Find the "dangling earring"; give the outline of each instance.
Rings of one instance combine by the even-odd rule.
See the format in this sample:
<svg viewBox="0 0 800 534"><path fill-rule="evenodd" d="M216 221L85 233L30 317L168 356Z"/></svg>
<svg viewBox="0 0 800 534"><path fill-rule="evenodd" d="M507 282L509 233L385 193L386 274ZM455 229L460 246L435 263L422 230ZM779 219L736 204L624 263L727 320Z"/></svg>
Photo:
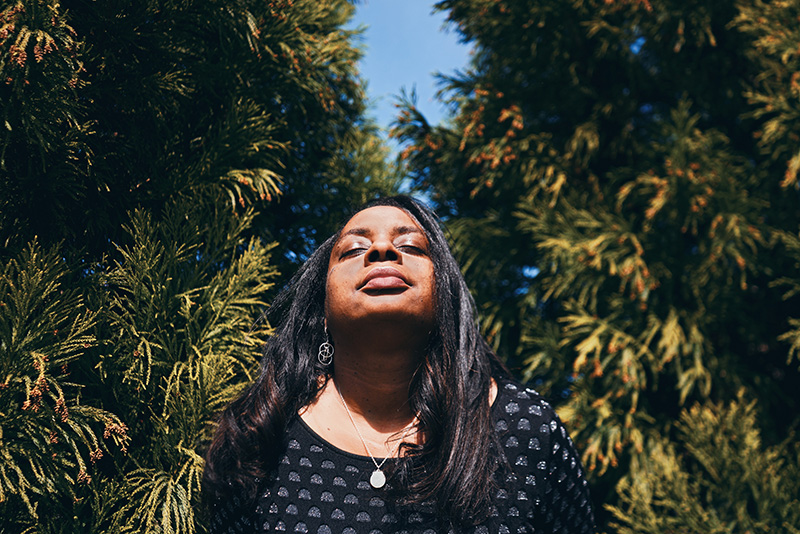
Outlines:
<svg viewBox="0 0 800 534"><path fill-rule="evenodd" d="M327 327L325 327L325 341L319 346L318 359L319 363L325 366L329 365L333 362L334 349L333 345L329 341Z"/></svg>

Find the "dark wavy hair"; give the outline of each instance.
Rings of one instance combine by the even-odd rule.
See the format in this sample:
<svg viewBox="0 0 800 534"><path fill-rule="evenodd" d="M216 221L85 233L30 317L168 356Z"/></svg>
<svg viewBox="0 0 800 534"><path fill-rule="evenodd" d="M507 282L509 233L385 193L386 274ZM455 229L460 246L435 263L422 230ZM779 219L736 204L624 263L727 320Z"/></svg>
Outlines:
<svg viewBox="0 0 800 534"><path fill-rule="evenodd" d="M410 390L410 406L417 413L424 442L418 445L403 443L404 454L391 475L400 505L434 501L441 516L456 523L475 522L486 515L495 489L495 474L502 452L494 430L490 412L490 387L492 377L507 376L507 371L479 332L474 304L458 265L449 248L438 218L425 206L409 197L397 196L372 201L356 211L376 206L392 206L403 210L417 222L429 239L429 253L434 267L436 326L432 334L427 355L413 378ZM317 362L318 347L324 340L324 318L327 270L331 251L342 229L317 249L275 299L268 316L276 331L264 346L260 375L221 413L217 430L208 450L203 478L205 496L213 502L228 499L235 495L255 498L258 483L275 469L286 444L284 436L287 425L297 415L299 410L313 401L330 375L330 370Z"/></svg>

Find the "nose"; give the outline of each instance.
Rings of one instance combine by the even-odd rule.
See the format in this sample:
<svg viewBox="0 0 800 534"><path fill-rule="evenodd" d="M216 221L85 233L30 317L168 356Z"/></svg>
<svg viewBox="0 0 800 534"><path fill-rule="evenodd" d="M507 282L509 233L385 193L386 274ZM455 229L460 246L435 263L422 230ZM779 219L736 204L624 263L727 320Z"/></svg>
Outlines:
<svg viewBox="0 0 800 534"><path fill-rule="evenodd" d="M366 258L369 263L388 261L397 261L399 258L399 252L392 242L387 239L380 239L375 241L374 241L367 253Z"/></svg>

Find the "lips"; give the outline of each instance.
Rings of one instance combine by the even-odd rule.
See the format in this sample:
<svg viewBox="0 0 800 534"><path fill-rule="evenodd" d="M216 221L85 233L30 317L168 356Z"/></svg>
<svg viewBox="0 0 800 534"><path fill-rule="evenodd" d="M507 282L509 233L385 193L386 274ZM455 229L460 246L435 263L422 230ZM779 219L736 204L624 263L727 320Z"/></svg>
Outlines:
<svg viewBox="0 0 800 534"><path fill-rule="evenodd" d="M376 267L369 271L358 289L369 290L391 289L406 288L410 286L404 275L397 268L387 266Z"/></svg>

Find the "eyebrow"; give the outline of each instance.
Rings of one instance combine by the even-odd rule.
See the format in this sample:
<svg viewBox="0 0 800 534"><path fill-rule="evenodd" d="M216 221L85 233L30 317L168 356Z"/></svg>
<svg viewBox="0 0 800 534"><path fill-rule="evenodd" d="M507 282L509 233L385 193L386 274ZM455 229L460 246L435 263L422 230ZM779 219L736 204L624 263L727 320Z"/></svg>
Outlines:
<svg viewBox="0 0 800 534"><path fill-rule="evenodd" d="M412 226L398 226L393 229L393 232L398 235L402 235L406 234L415 233L422 234L422 231L416 227ZM372 234L372 230L368 228L361 227L357 227L349 230L342 235L342 237L349 235L354 235L366 237Z"/></svg>

